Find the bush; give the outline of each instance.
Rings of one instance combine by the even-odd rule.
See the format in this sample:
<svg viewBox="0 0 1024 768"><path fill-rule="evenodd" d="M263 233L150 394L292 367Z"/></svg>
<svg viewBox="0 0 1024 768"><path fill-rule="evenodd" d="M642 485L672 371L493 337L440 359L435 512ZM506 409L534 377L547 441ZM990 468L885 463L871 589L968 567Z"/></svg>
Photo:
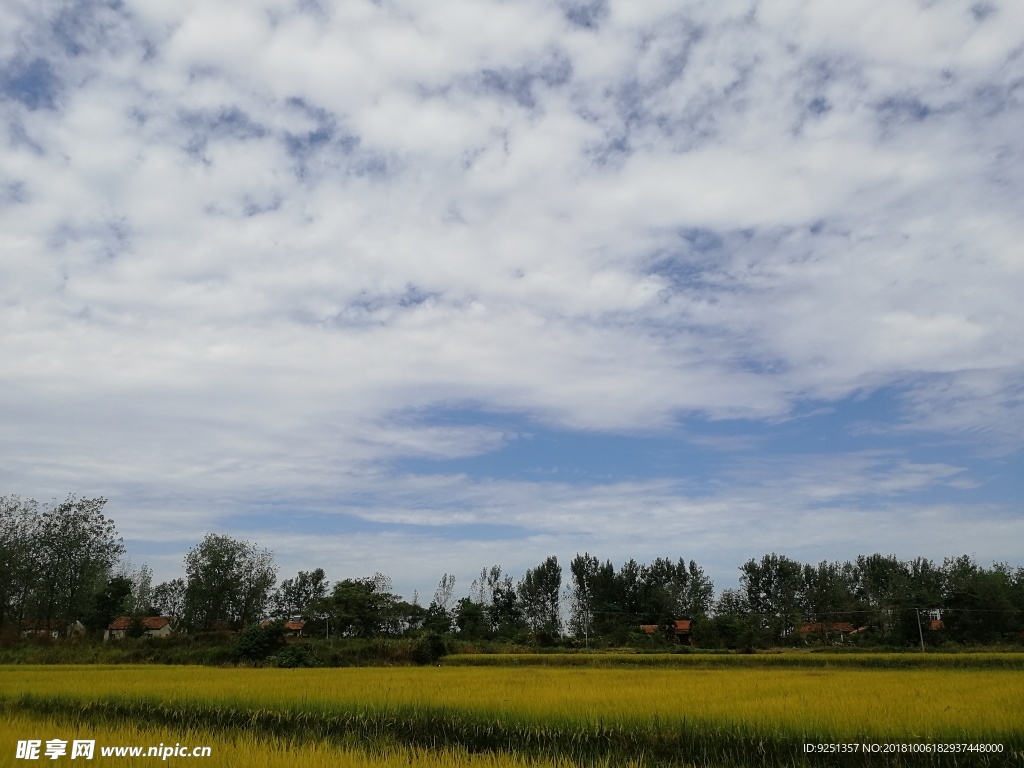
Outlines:
<svg viewBox="0 0 1024 768"><path fill-rule="evenodd" d="M267 663L274 666L285 668L293 668L310 667L314 666L309 650L305 645L291 644L287 644L286 646L266 659Z"/></svg>
<svg viewBox="0 0 1024 768"><path fill-rule="evenodd" d="M420 665L432 664L442 657L447 654L447 648L443 637L435 633L431 633L423 636L418 640L414 652L414 660Z"/></svg>
<svg viewBox="0 0 1024 768"><path fill-rule="evenodd" d="M284 627L279 621L266 626L254 625L249 627L239 635L232 652L232 657L237 661L260 661L265 659L281 647L284 643Z"/></svg>
<svg viewBox="0 0 1024 768"><path fill-rule="evenodd" d="M173 635L168 638L162 638L165 642L172 638L179 639L182 643L197 646L223 646L230 645L232 637L227 631L206 631L185 635Z"/></svg>

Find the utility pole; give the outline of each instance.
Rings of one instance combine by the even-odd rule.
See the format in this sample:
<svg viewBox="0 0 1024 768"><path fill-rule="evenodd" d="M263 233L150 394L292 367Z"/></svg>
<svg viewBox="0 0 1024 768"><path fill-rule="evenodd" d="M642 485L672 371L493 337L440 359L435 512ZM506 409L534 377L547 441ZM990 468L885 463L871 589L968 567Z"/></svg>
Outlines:
<svg viewBox="0 0 1024 768"><path fill-rule="evenodd" d="M917 618L921 648L922 652L926 651L925 650L923 636L923 632L920 618L920 614L919 609L915 608L915 611Z"/></svg>

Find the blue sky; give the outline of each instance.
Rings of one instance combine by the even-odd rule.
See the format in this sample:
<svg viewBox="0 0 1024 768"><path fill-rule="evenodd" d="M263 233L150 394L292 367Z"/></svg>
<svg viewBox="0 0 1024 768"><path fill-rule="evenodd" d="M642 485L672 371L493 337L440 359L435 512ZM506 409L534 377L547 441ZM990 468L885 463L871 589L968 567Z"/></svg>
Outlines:
<svg viewBox="0 0 1024 768"><path fill-rule="evenodd" d="M103 494L136 563L149 562L159 579L180 575L182 554L210 531L251 539L275 551L283 576L321 565L333 579L387 572L400 593L429 593L443 572L454 572L461 593L481 568L497 563L516 576L553 553L565 562L583 550L611 560L692 557L726 588L744 560L773 550L811 562L877 552L1024 563L1021 450L1024 439L1024 5L883 0L859 3L468 0L327 2L279 0L64 2L13 0L0 9L0 490L38 499Z"/></svg>

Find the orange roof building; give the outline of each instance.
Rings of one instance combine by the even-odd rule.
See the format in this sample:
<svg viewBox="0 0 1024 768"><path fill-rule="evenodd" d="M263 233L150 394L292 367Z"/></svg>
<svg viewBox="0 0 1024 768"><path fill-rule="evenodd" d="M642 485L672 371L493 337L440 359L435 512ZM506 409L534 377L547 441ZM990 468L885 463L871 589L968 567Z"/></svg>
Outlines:
<svg viewBox="0 0 1024 768"><path fill-rule="evenodd" d="M144 636L156 637L165 636L171 633L170 618L165 616L148 616L140 618ZM118 639L124 639L135 621L135 617L121 616L109 624L104 634L104 640Z"/></svg>

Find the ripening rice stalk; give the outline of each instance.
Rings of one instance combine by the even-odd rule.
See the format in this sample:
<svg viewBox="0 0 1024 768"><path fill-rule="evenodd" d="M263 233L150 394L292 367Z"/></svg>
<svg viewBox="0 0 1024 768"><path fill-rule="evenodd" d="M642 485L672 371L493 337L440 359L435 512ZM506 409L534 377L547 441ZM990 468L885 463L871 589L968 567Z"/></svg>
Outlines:
<svg viewBox="0 0 1024 768"><path fill-rule="evenodd" d="M0 668L0 686L13 710L52 716L83 710L97 722L146 721L167 727L259 733L283 740L327 741L350 738L363 745L400 744L433 751L455 748L506 755L572 759L588 765L605 758L619 764L631 759L652 764L745 765L756 757L761 765L800 764L798 750L806 741L999 741L1010 750L1024 750L1024 728L1019 714L1024 702L1024 672L1014 670L744 669L374 668L315 670L245 669L190 669L145 667L13 668ZM975 755L957 765L1001 765ZM871 763L883 765L933 764L892 760Z"/></svg>
<svg viewBox="0 0 1024 768"><path fill-rule="evenodd" d="M97 742L94 757L87 765L125 766L132 763L131 758L100 755L100 746L138 746L146 748L160 746L210 747L210 757L178 759L183 762L193 762L207 768L294 768L298 765L308 768L581 768L577 763L564 759L530 760L507 754L471 754L461 749L424 750L397 746L370 751L353 747L342 747L330 742L266 738L250 732L213 733L200 729L149 728L135 723L88 725L62 718L34 718L22 714L0 719L0 765L30 764L14 759L18 740L58 738L69 743L76 739L88 739ZM157 763L158 757L136 758L138 762ZM601 760L596 765L600 768L609 764ZM57 760L68 760L67 754Z"/></svg>
<svg viewBox="0 0 1024 768"><path fill-rule="evenodd" d="M1024 730L1019 713L1024 694L1024 673L1013 670L653 669L355 668L316 670L248 669L192 669L177 667L0 667L0 692L11 698L22 694L76 696L92 700L114 696L165 703L198 702L213 707L327 714L342 708L430 707L496 718L538 719L547 722L646 722L655 717L667 722L684 717L691 721L742 724L846 735L871 732L883 736L932 732L978 734Z"/></svg>
<svg viewBox="0 0 1024 768"><path fill-rule="evenodd" d="M671 669L720 668L728 669L749 668L828 668L875 669L1024 669L1024 652L917 653L835 652L791 652L760 654L731 654L702 652L684 653L553 653L533 654L523 653L451 655L444 658L444 666L500 666L618 668L667 668Z"/></svg>

